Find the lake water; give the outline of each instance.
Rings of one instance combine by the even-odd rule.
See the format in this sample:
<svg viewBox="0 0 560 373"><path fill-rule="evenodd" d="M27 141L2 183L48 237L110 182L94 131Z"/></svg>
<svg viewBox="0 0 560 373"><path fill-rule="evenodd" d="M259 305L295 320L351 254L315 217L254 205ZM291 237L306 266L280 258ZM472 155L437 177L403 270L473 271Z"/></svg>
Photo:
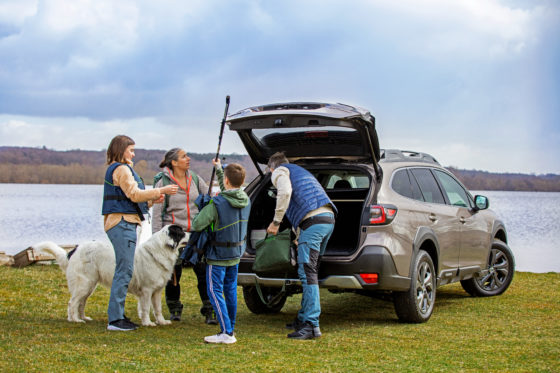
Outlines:
<svg viewBox="0 0 560 373"><path fill-rule="evenodd" d="M38 242L46 240L53 241L59 244L75 244L90 240L109 241L103 229L103 221L101 213L102 185L0 184L0 250L12 255ZM540 272L560 272L560 250L557 243L560 239L560 193L483 191L472 193L486 195L490 200L491 207L506 224L509 244L514 253L517 271Z"/></svg>

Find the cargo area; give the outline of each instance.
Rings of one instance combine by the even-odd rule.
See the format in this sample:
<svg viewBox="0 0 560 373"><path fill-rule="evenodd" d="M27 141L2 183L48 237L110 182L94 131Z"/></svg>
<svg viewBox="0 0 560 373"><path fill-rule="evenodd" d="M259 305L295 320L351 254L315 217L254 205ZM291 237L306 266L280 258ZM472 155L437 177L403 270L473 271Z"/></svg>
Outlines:
<svg viewBox="0 0 560 373"><path fill-rule="evenodd" d="M316 170L310 170L323 186L338 210L335 227L324 256L346 256L351 254L358 248L360 236L362 214L364 210L364 204L368 197L370 190L369 186L370 180L366 172L356 169L320 169ZM252 194L252 207L248 225L248 241L247 250L248 254L254 254L254 243L266 236L266 229L273 219L276 202L276 190L269 178L265 178ZM285 220L280 226L280 230L291 228Z"/></svg>

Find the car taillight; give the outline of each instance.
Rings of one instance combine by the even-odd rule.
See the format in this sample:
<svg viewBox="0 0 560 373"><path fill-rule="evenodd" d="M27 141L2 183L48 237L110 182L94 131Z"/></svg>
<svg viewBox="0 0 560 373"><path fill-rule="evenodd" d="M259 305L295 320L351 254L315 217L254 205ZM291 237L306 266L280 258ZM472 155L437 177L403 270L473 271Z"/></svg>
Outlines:
<svg viewBox="0 0 560 373"><path fill-rule="evenodd" d="M397 213L397 207L393 205L383 204L378 205L370 205L370 212L369 223L374 225L378 225L389 224L395 217Z"/></svg>
<svg viewBox="0 0 560 373"><path fill-rule="evenodd" d="M376 273L361 273L360 276L365 283L368 284L374 284L378 282L378 274Z"/></svg>

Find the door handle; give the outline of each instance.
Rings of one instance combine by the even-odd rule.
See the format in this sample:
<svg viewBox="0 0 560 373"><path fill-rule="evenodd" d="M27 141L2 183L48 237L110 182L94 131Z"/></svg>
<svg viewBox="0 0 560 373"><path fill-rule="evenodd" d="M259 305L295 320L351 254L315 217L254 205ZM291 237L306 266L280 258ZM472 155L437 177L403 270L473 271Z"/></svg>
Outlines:
<svg viewBox="0 0 560 373"><path fill-rule="evenodd" d="M430 221L435 222L437 219L436 215L433 213L432 212L429 216L429 220L432 220Z"/></svg>
<svg viewBox="0 0 560 373"><path fill-rule="evenodd" d="M459 221L463 224L465 224L466 220L464 217L460 217Z"/></svg>

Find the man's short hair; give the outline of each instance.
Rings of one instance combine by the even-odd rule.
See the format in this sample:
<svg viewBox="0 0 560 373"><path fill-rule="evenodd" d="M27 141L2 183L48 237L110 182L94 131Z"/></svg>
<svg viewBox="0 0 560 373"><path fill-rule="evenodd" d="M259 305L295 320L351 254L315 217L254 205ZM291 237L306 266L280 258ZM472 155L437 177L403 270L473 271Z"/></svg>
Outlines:
<svg viewBox="0 0 560 373"><path fill-rule="evenodd" d="M280 165L284 164L289 163L288 159L286 157L284 152L276 152L269 158L268 165L269 169L275 169L279 167Z"/></svg>
<svg viewBox="0 0 560 373"><path fill-rule="evenodd" d="M241 187L244 182L246 172L243 166L236 163L232 163L227 165L224 169L224 174L228 179L231 185L235 188Z"/></svg>

